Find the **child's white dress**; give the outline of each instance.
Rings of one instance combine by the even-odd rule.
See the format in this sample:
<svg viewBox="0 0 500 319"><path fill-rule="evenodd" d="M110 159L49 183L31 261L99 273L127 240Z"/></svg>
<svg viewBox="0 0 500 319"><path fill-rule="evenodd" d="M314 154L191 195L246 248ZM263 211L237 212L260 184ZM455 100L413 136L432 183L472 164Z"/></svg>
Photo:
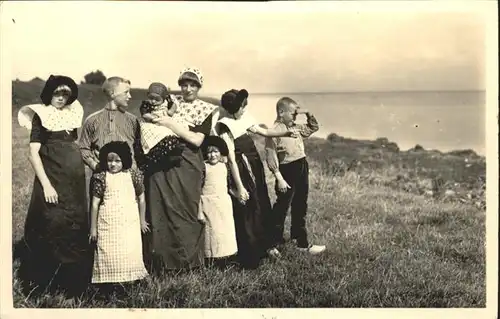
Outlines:
<svg viewBox="0 0 500 319"><path fill-rule="evenodd" d="M94 174L92 183L93 195L102 198L98 213L97 224L97 245L95 253L92 279L92 283L114 283L134 281L149 276L143 261L141 229L139 211L136 196L142 193L144 189L140 172L133 170L128 170L113 174L104 172Z"/></svg>
<svg viewBox="0 0 500 319"><path fill-rule="evenodd" d="M200 210L204 217L205 221L205 256L209 258L217 258L230 256L237 252L237 245L234 220L233 218L232 201L228 192L228 186L227 181L228 173L227 166L223 163L212 165L205 163L205 175L204 184L202 190Z"/></svg>

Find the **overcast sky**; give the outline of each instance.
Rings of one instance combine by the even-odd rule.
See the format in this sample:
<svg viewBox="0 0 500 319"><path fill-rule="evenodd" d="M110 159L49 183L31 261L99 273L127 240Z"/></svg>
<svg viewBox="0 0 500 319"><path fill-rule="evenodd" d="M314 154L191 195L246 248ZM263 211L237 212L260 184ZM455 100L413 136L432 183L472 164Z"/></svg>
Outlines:
<svg viewBox="0 0 500 319"><path fill-rule="evenodd" d="M399 12L339 10L338 6L328 10L324 5L309 3L308 10L300 9L294 3L208 4L174 4L166 2L111 2L105 3L19 2L4 4L3 18L13 18L11 25L12 79L28 80L36 76L47 78L51 73L66 74L80 81L87 72L100 68L107 76L118 75L131 79L133 86L145 87L152 81L161 81L174 88L180 70L185 66L194 66L201 69L205 77L205 93L218 93L232 87L244 87L253 92L409 90L481 90L485 88L485 28L482 16L476 13L403 11Z"/></svg>

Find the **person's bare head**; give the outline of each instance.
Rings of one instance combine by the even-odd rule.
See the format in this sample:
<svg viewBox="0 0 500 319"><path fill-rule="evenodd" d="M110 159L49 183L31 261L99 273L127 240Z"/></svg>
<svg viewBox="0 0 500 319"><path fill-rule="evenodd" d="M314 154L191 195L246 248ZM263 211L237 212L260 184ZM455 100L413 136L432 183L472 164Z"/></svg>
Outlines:
<svg viewBox="0 0 500 319"><path fill-rule="evenodd" d="M277 119L286 124L289 124L296 120L297 115L297 111L299 107L297 102L296 102L292 99L288 97L283 97L278 100L276 107Z"/></svg>
<svg viewBox="0 0 500 319"><path fill-rule="evenodd" d="M114 76L105 80L102 86L102 89L108 100L108 101L112 101L119 107L128 107L128 102L131 98L130 92L131 84L130 80L122 78L123 77Z"/></svg>

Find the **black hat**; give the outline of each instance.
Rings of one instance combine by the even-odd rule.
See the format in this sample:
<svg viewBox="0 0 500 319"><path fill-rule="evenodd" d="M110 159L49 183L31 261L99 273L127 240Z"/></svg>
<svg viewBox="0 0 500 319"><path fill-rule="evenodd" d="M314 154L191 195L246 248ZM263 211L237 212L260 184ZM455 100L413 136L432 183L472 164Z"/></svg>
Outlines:
<svg viewBox="0 0 500 319"><path fill-rule="evenodd" d="M78 87L74 80L69 77L61 75L51 75L46 82L44 87L41 93L40 97L44 105L50 105L55 90L60 86L66 85L70 88L71 94L66 103L68 105L72 104L76 100L78 96Z"/></svg>
<svg viewBox="0 0 500 319"><path fill-rule="evenodd" d="M123 166L122 169L126 170L131 168L133 162L131 149L127 142L121 141L111 141L103 146L99 151L99 161L100 169L104 171L108 170L107 163L107 158L110 153L116 153L121 158Z"/></svg>
<svg viewBox="0 0 500 319"><path fill-rule="evenodd" d="M212 135L210 135L206 137L205 138L202 145L203 152L206 153L207 148L210 146L214 146L218 148L222 156L228 156L229 151L227 145L223 139L218 136Z"/></svg>
<svg viewBox="0 0 500 319"><path fill-rule="evenodd" d="M248 91L244 89L239 90L233 89L231 89L223 94L221 98L221 105L227 112L231 114L236 114L234 113L238 112L241 107L244 100L248 98Z"/></svg>

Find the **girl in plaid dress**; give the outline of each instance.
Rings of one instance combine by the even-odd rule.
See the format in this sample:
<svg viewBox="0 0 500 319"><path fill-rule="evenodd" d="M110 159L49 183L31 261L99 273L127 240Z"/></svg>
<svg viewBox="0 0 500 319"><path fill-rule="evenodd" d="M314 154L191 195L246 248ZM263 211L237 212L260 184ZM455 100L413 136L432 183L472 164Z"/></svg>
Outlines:
<svg viewBox="0 0 500 319"><path fill-rule="evenodd" d="M91 225L90 239L96 242L96 246L92 279L92 283L118 283L131 282L145 278L148 274L143 261L142 242L141 232L148 232L149 226L145 219L145 199L142 175L138 170L131 169L132 157L130 148L126 142L113 141L102 147L99 155L101 168L101 172L94 174L91 183L92 192Z"/></svg>

